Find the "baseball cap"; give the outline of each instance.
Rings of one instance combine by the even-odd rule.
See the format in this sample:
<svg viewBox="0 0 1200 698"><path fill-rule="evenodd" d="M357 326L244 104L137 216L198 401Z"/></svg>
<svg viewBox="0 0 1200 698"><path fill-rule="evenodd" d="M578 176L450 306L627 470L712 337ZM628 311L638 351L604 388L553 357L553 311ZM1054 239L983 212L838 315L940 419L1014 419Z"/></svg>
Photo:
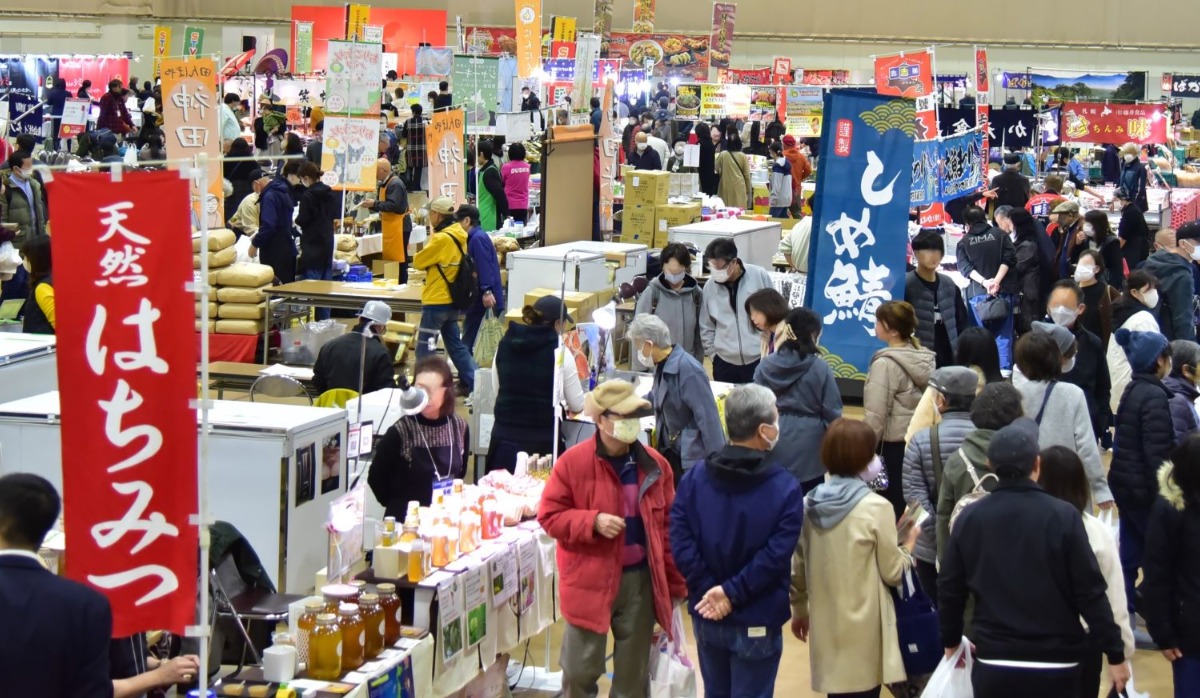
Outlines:
<svg viewBox="0 0 1200 698"><path fill-rule="evenodd" d="M575 323L574 319L568 314L563 300L557 296L551 295L547 295L538 299L533 305L534 310L542 317L548 320L561 318L570 323Z"/></svg>
<svg viewBox="0 0 1200 698"><path fill-rule="evenodd" d="M1200 222L1193 221L1185 224L1176 229L1176 240L1195 240L1200 239Z"/></svg>
<svg viewBox="0 0 1200 698"><path fill-rule="evenodd" d="M1063 213L1067 213L1078 214L1080 210L1080 207L1078 203L1074 201L1064 201L1053 209L1052 213L1056 214Z"/></svg>
<svg viewBox="0 0 1200 698"><path fill-rule="evenodd" d="M989 444L987 454L992 470L998 473L1002 470L1015 470L1024 475L1029 475L1033 470L1040 451L1039 446L1039 427L1035 421L1027 417L1022 417L995 432Z"/></svg>
<svg viewBox="0 0 1200 698"><path fill-rule="evenodd" d="M790 135L786 135L782 138L782 142L785 147L794 147L797 142L794 136Z"/></svg>
<svg viewBox="0 0 1200 698"><path fill-rule="evenodd" d="M1124 187L1118 187L1114 192L1114 198L1119 199L1125 201L1132 201L1133 199L1128 190Z"/></svg>
<svg viewBox="0 0 1200 698"><path fill-rule="evenodd" d="M634 385L626 381L614 378L603 383L585 396L585 413L594 418L602 414L609 413L629 418L647 416L654 414L650 403L636 394Z"/></svg>
<svg viewBox="0 0 1200 698"><path fill-rule="evenodd" d="M978 375L973 369L959 366L947 366L936 370L931 377L929 385L939 392L946 395L975 396L978 388Z"/></svg>
<svg viewBox="0 0 1200 698"><path fill-rule="evenodd" d="M391 319L392 315L390 307L383 301L369 301L364 306L362 310L359 314L359 317L368 319L377 324L386 324Z"/></svg>
<svg viewBox="0 0 1200 698"><path fill-rule="evenodd" d="M1003 156L1003 160L1004 164L1009 165L1015 165L1020 164L1021 160L1021 156L1016 153L1009 153Z"/></svg>
<svg viewBox="0 0 1200 698"><path fill-rule="evenodd" d="M426 207L428 210L446 215L453 214L456 207L454 200L450 197L446 196L439 196L430 201Z"/></svg>

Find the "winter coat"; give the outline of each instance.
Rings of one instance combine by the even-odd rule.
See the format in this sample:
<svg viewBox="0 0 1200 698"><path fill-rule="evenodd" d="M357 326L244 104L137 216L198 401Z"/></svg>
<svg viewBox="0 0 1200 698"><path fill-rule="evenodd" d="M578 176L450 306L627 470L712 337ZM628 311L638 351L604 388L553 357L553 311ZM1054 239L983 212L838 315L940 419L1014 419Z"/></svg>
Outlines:
<svg viewBox="0 0 1200 698"><path fill-rule="evenodd" d="M690 275L685 277L683 284L679 290L672 289L661 274L650 281L646 290L641 295L636 305L635 314L647 313L658 317L664 321L670 331L672 342L703 363L705 355L704 346L701 340L700 313L703 295L701 287Z"/></svg>
<svg viewBox="0 0 1200 698"><path fill-rule="evenodd" d="M1148 172L1146 167L1140 160L1135 158L1131 163L1122 163L1119 183L1134 197L1134 201L1144 213L1148 209L1147 189L1148 183Z"/></svg>
<svg viewBox="0 0 1200 698"><path fill-rule="evenodd" d="M798 146L789 147L785 147L783 152L790 165L792 173L792 177L793 193L794 197L800 197L802 190L802 184L813 172L812 166L808 159L801 151Z"/></svg>
<svg viewBox="0 0 1200 698"><path fill-rule="evenodd" d="M1150 254L1151 246L1151 234L1143 212L1137 206L1127 205L1123 210L1118 226L1118 237L1126 242L1121 251L1130 270L1136 269Z"/></svg>
<svg viewBox="0 0 1200 698"><path fill-rule="evenodd" d="M940 321L945 327L948 338L952 346L956 343L960 330L958 319L958 309L961 305L959 288L950 277L939 273L936 297L919 277L916 271L907 273L904 299L914 306L918 321L915 335L924 347L931 348L935 346L936 324Z"/></svg>
<svg viewBox="0 0 1200 698"><path fill-rule="evenodd" d="M929 515L929 519L924 523L913 554L916 559L931 563L937 561L937 505L939 492L938 483L943 479L947 463L975 428L968 412L951 412L944 415L939 424L916 434L907 446L903 463L903 492L905 501L919 503ZM942 473L936 473L932 447L932 429L938 429L939 449L941 459Z"/></svg>
<svg viewBox="0 0 1200 698"><path fill-rule="evenodd" d="M1042 417L1039 423L1039 448L1044 449L1054 446L1063 446L1074 451L1079 455L1087 474L1094 504L1099 504L1114 500L1104 477L1104 471L1085 396L1083 390L1076 385L1064 382L1029 381L1022 378L1014 381L1014 385L1022 395L1024 415L1035 420L1041 412ZM1047 402L1046 391L1052 384L1053 390Z"/></svg>
<svg viewBox="0 0 1200 698"><path fill-rule="evenodd" d="M1124 578L1119 556L1118 542L1110 525L1089 513L1083 513L1084 526L1089 542L1107 586L1106 595L1113 614L1114 620L1120 629L1126 657L1132 658L1136 649L1124 585Z"/></svg>
<svg viewBox="0 0 1200 698"><path fill-rule="evenodd" d="M366 394L396 386L396 376L393 364L393 356L378 337L365 338L362 334L363 322L352 332L336 337L323 345L320 349L313 368L313 385L316 396L333 389L346 389L358 392L360 388L360 356L365 358L365 368L362 373L362 393ZM402 377L402 387L408 383Z"/></svg>
<svg viewBox="0 0 1200 698"><path fill-rule="evenodd" d="M259 261L272 267L276 278L284 285L295 281L297 252L293 237L293 220L292 215L294 204L289 183L281 176L276 176L268 184L259 197L259 228L253 239L253 245L260 250Z"/></svg>
<svg viewBox="0 0 1200 698"><path fill-rule="evenodd" d="M905 443L910 443L916 434L937 424L942 420L936 406L936 399L937 391L932 388L926 388L910 422L905 437ZM987 379L982 370L977 366L973 365L969 367L978 374L977 389L977 395L986 387Z"/></svg>
<svg viewBox="0 0 1200 698"><path fill-rule="evenodd" d="M496 303L492 311L497 317L503 317L505 306L504 285L501 275L498 256L492 239L480 226L474 225L468 233L467 250L475 266L479 287L479 295L475 302L472 310L482 315L484 314L483 296L488 292L492 293Z"/></svg>
<svg viewBox="0 0 1200 698"><path fill-rule="evenodd" d="M743 153L724 151L717 155L715 162L716 171L719 179L718 188L718 195L727 207L751 209L752 191L751 175L747 156Z"/></svg>
<svg viewBox="0 0 1200 698"><path fill-rule="evenodd" d="M976 477L982 480L988 474L993 472L987 458L987 451L995 431L984 429L976 429L968 434L961 445L943 465L944 469L941 485L937 494L935 527L936 531L936 554L939 562L943 559L950 534L950 518L957 503L965 496L975 490L976 485L967 468L968 462L975 472ZM994 478L988 478L982 483L984 490L991 491L995 486L996 482Z"/></svg>
<svg viewBox="0 0 1200 698"><path fill-rule="evenodd" d="M1143 268L1158 278L1160 299L1159 320L1163 334L1170 340L1185 339L1191 341L1196 341L1195 315L1193 310L1194 290L1193 263L1176 253L1166 250L1160 250L1153 253L1146 261Z"/></svg>
<svg viewBox="0 0 1200 698"><path fill-rule="evenodd" d="M863 396L866 423L873 428L878 440L888 442L902 442L923 392L935 367L935 355L931 350L908 345L897 347L887 347L875 353L871 361Z"/></svg>
<svg viewBox="0 0 1200 698"><path fill-rule="evenodd" d="M1146 547L1143 565L1143 581L1139 589L1142 598L1138 608L1144 615L1149 633L1160 648L1177 648L1187 657L1200 656L1200 510L1195 503L1185 501L1184 493L1174 480L1172 463L1166 462L1156 471L1160 496L1155 503L1149 521L1145 542Z"/></svg>
<svg viewBox="0 0 1200 698"><path fill-rule="evenodd" d="M1170 401L1170 412L1177 443L1181 442L1190 434L1200 428L1200 421L1197 414L1196 401L1200 396L1200 391L1193 382L1180 375L1172 375L1164 379L1163 383L1172 394Z"/></svg>
<svg viewBox="0 0 1200 698"><path fill-rule="evenodd" d="M799 484L773 461L772 454L729 444L684 475L670 515L670 543L678 567L686 580L689 594L688 608L697 616L695 609L709 589L721 585L733 606L732 613L719 622L733 626L778 628L790 619L789 593L791 560L799 539L804 514L803 499Z"/></svg>
<svg viewBox="0 0 1200 698"><path fill-rule="evenodd" d="M912 568L912 556L898 544L894 512L889 501L871 491L863 481L834 476L805 497L805 519L799 548L793 559L791 597L793 618L809 618L809 651L813 691L821 693L853 693L906 679L898 642L894 604L889 587L898 586L906 571Z"/></svg>
<svg viewBox="0 0 1200 698"><path fill-rule="evenodd" d="M1093 429L1093 434L1097 439L1110 426L1112 413L1109 407L1111 388L1111 378L1109 372L1105 349L1099 336L1083 328L1082 322L1076 322L1071 330L1075 336L1078 348L1074 367L1070 372L1062 376L1062 381L1078 386L1083 392Z"/></svg>
<svg viewBox="0 0 1200 698"><path fill-rule="evenodd" d="M773 161L770 173L769 188L769 207L774 208L783 208L790 207L793 201L793 192L791 166L785 158L781 157Z"/></svg>
<svg viewBox="0 0 1200 698"><path fill-rule="evenodd" d="M467 233L458 222L452 222L431 234L427 243L413 258L414 268L427 272L422 297L422 304L426 306L435 305L451 305L452 298L448 284L457 278L463 256L467 253Z"/></svg>
<svg viewBox="0 0 1200 698"><path fill-rule="evenodd" d="M337 194L328 186L318 181L306 190L301 197L298 215L295 222L301 231L299 269L304 270L320 270L332 268L334 245L334 222L341 214L341 196Z"/></svg>
<svg viewBox="0 0 1200 698"><path fill-rule="evenodd" d="M794 475L799 482L807 482L821 477L825 471L820 458L821 445L828 425L843 415L843 403L832 371L825 360L814 354L802 354L786 346L763 359L755 371L754 382L772 390L776 396L776 406L779 412L780 440L773 451L781 457L781 465Z"/></svg>
<svg viewBox="0 0 1200 698"><path fill-rule="evenodd" d="M651 392L647 397L655 409L657 445L661 451L668 441L674 442L685 465L705 458L721 449L725 444L724 430L708 378L702 363L698 362L680 347L675 346L655 372L655 379Z"/></svg>
<svg viewBox="0 0 1200 698"><path fill-rule="evenodd" d="M757 331L752 329L745 312L745 301L752 293L765 288L774 288L767 270L755 265L746 263L742 276L737 280L736 295L731 304L729 285L710 281L703 288L700 321L702 339L706 356L716 356L733 365L744 366L758 361L761 355L754 350L761 345Z"/></svg>
<svg viewBox="0 0 1200 698"><path fill-rule="evenodd" d="M971 273L976 271L986 279L996 278L1001 266L1007 266L1009 270L1001 283L1001 293L1016 293L1020 286L1016 272L1017 261L1016 250L1007 234L987 224L983 223L974 225L960 241L956 251L958 270L965 278L970 279ZM967 290L967 299L986 294L986 288L972 280Z"/></svg>
<svg viewBox="0 0 1200 698"><path fill-rule="evenodd" d="M1020 302L1019 306L1023 327L1028 327L1034 320L1042 315L1044 306L1041 291L1042 284L1041 253L1037 242L1034 238L1016 242L1016 267L1010 273L1015 275L1019 283Z"/></svg>
<svg viewBox="0 0 1200 698"><path fill-rule="evenodd" d="M1135 373L1122 398L1116 417L1116 433L1108 479L1117 507L1135 506L1150 507L1158 494L1157 473L1160 466L1167 460L1176 443L1170 408L1171 391L1153 374Z"/></svg>
<svg viewBox="0 0 1200 698"><path fill-rule="evenodd" d="M1115 414L1125 390L1132 376L1132 371L1124 351L1117 342L1110 342L1106 353L1111 385L1109 402L1111 414ZM1122 328L1142 332L1160 332L1159 324L1154 315L1139 302L1135 301L1131 303L1119 302L1113 305L1114 313L1113 326L1118 329ZM1118 320L1125 314L1124 310L1135 304L1141 309L1127 315L1126 319Z"/></svg>
<svg viewBox="0 0 1200 698"><path fill-rule="evenodd" d="M570 624L593 633L608 634L621 581L624 535L609 540L597 533L594 526L598 513L622 516L625 490L614 468L606 459L598 437L580 443L564 452L559 458L546 485L538 509L537 519L546 533L557 541L556 561L559 574L559 595L562 614ZM651 576L656 621L671 634L672 600L687 597L686 584L673 559L668 538L668 518L675 499L674 481L670 466L658 452L635 443L632 448L639 469L637 498L646 538L646 557Z"/></svg>
<svg viewBox="0 0 1200 698"><path fill-rule="evenodd" d="M699 138L699 158L698 162L700 191L709 196L715 196L718 192L718 181L715 166L715 159L716 155L715 146L709 137Z"/></svg>
<svg viewBox="0 0 1200 698"><path fill-rule="evenodd" d="M18 251L24 242L34 236L45 234L47 221L45 201L41 182L31 177L28 182L34 201L30 202L21 188L14 184L16 178L10 173L3 175L4 197L0 201L0 223L17 223L18 231L12 241L14 246Z"/></svg>

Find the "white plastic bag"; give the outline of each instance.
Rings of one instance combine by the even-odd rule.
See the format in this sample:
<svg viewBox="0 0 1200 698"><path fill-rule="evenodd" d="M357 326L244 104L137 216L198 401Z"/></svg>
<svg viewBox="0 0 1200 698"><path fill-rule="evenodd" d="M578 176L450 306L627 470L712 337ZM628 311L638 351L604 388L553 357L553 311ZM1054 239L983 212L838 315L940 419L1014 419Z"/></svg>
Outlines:
<svg viewBox="0 0 1200 698"><path fill-rule="evenodd" d="M650 698L696 698L697 694L695 668L686 655L684 647L684 630L682 606L675 606L672 618L672 634L675 640L669 640L665 632L657 633L651 649L650 668Z"/></svg>
<svg viewBox="0 0 1200 698"><path fill-rule="evenodd" d="M9 280L14 276L16 271L21 265L23 261L11 241L0 243L0 280Z"/></svg>
<svg viewBox="0 0 1200 698"><path fill-rule="evenodd" d="M1097 518L1109 528L1115 541L1119 544L1120 538L1119 534L1120 530L1120 523L1115 508L1101 510Z"/></svg>
<svg viewBox="0 0 1200 698"><path fill-rule="evenodd" d="M1134 682L1134 675L1132 663L1129 661L1128 665L1130 673L1129 681L1126 683L1125 690L1121 695L1127 698L1151 698L1150 693L1148 692L1140 692L1135 689Z"/></svg>
<svg viewBox="0 0 1200 698"><path fill-rule="evenodd" d="M952 656L942 660L926 685L922 698L973 698L973 690L971 680L973 661L969 641L963 637L958 648ZM964 666L959 667L960 660Z"/></svg>

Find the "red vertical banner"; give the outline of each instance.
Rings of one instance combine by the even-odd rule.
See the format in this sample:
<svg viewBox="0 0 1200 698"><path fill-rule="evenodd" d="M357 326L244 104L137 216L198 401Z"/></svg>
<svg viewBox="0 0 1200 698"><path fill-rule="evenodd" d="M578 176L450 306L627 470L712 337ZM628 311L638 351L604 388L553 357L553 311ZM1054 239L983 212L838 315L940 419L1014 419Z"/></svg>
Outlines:
<svg viewBox="0 0 1200 698"><path fill-rule="evenodd" d="M987 94L990 90L990 82L987 58L987 52L986 48L977 48L975 52L975 81L977 94Z"/></svg>
<svg viewBox="0 0 1200 698"><path fill-rule="evenodd" d="M986 159L990 151L990 104L982 103L977 102L976 110L977 112L977 124L980 128L982 141L981 152Z"/></svg>
<svg viewBox="0 0 1200 698"><path fill-rule="evenodd" d="M709 52L710 66L716 68L729 68L730 66L736 18L737 3L721 2L715 2L713 6L713 17Z"/></svg>
<svg viewBox="0 0 1200 698"><path fill-rule="evenodd" d="M180 633L195 621L198 550L198 531L189 518L197 512L197 421L191 402L196 396L197 349L193 337L194 295L185 287L194 277L191 263L189 185L177 172L129 172L118 182L106 174L58 174L48 185L55 230L54 247L62 443L87 446L62 448L64 520L71 547L68 575L106 594L113 609L113 635L118 637L158 628Z"/></svg>

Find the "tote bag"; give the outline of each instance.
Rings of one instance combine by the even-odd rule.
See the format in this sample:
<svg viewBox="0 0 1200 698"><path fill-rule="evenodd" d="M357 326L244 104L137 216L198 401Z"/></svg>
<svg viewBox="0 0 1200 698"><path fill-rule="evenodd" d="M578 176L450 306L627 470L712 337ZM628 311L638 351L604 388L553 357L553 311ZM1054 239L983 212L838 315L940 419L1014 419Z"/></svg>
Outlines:
<svg viewBox="0 0 1200 698"><path fill-rule="evenodd" d="M944 656L937 613L929 597L914 581L912 571L908 570L905 574L898 589L892 589L896 613L897 633L906 674L912 679L934 673Z"/></svg>

